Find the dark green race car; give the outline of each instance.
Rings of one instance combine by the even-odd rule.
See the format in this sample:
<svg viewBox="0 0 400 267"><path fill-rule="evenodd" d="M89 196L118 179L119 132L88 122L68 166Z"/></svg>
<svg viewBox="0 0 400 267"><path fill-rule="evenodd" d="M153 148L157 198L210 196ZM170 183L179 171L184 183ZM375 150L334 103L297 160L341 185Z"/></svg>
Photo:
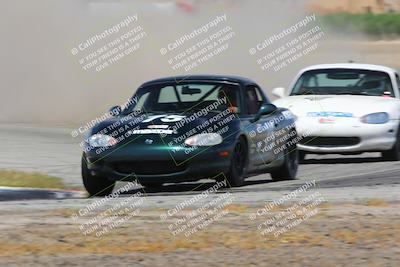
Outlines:
<svg viewBox="0 0 400 267"><path fill-rule="evenodd" d="M153 187L168 183L195 181L204 178L212 178L218 180L227 179L228 186L240 186L244 184L244 178L253 174L269 172L274 180L295 179L298 165L298 154L296 148L297 135L292 114L286 109L278 108L271 104L258 85L249 79L231 76L208 76L173 77L154 80L143 84L125 107L115 107L110 110L112 117L99 123L91 129L84 143L84 151L82 159L82 175L84 185L90 195L106 195L111 193L116 181L139 181L144 187Z"/></svg>

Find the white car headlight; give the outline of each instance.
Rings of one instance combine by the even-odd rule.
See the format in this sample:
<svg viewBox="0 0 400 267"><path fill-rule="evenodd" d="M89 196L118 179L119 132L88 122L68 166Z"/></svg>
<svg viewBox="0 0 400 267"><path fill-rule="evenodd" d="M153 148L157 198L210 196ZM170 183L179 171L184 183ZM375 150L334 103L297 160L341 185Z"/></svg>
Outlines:
<svg viewBox="0 0 400 267"><path fill-rule="evenodd" d="M190 137L185 140L185 144L191 146L212 146L220 144L223 140L221 135L217 133L205 133L203 134L198 134Z"/></svg>
<svg viewBox="0 0 400 267"><path fill-rule="evenodd" d="M88 138L88 142L91 147L109 147L114 145L118 142L117 141L114 137L108 135L98 134L94 134Z"/></svg>
<svg viewBox="0 0 400 267"><path fill-rule="evenodd" d="M389 120L389 114L385 112L381 112L377 113L374 113L366 115L362 117L361 118L361 122L369 124L383 124L388 122Z"/></svg>

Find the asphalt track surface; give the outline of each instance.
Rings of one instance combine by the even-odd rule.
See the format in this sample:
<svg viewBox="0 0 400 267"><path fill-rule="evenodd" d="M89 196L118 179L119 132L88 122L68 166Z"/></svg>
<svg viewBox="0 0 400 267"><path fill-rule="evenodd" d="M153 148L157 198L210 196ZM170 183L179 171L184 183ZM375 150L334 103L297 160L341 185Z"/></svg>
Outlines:
<svg viewBox="0 0 400 267"><path fill-rule="evenodd" d="M353 156L332 155L326 156L309 155L304 163L300 167L297 180L293 181L273 182L268 174L260 175L249 178L245 186L238 188L228 188L221 191L229 190L234 193L236 202L243 203L261 203L278 197L286 192L294 190L308 181L316 180L316 187L312 190L319 190L329 200L341 202L346 201L354 201L372 198L378 198L393 201L400 200L400 162L386 162L381 160L379 153L366 153L361 155ZM38 172L60 177L68 184L81 186L80 169L80 161L81 151L79 145L80 138L74 138L70 135L71 129L21 125L2 124L0 128L0 139L2 146L0 153L0 169L10 169L22 171ZM195 183L177 184L168 184L162 187L153 189L145 189L147 195L152 197L146 202L150 205L156 203L168 206L190 195L195 194L213 185L212 180L203 180ZM86 199L69 198L62 201L66 206L86 203ZM5 192L0 190L1 200L6 200ZM36 202L38 207L50 199ZM134 193L141 188L133 189L130 193Z"/></svg>

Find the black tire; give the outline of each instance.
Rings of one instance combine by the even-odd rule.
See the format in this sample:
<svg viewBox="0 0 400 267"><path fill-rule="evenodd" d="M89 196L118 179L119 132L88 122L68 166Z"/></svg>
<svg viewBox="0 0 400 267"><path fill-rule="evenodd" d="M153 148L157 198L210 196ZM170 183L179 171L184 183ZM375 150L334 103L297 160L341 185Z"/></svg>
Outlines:
<svg viewBox="0 0 400 267"><path fill-rule="evenodd" d="M304 162L307 154L305 151L299 150L298 153L299 157L298 161L299 159L299 163L300 163Z"/></svg>
<svg viewBox="0 0 400 267"><path fill-rule="evenodd" d="M400 159L400 127L397 132L397 136L396 141L394 145L391 150L381 152L382 154L382 158L386 161L399 161Z"/></svg>
<svg viewBox="0 0 400 267"><path fill-rule="evenodd" d="M233 152L231 159L231 163L229 171L226 176L230 186L234 187L238 187L244 185L244 178L245 170L247 163L247 152L248 150L247 143L243 137L240 137L236 143Z"/></svg>
<svg viewBox="0 0 400 267"><path fill-rule="evenodd" d="M218 175L215 179L215 182L222 182L226 180L226 176L221 174L222 175Z"/></svg>
<svg viewBox="0 0 400 267"><path fill-rule="evenodd" d="M140 182L141 185L146 188L155 188L160 187L164 184L163 183L157 182Z"/></svg>
<svg viewBox="0 0 400 267"><path fill-rule="evenodd" d="M113 189L115 185L115 182L109 180L105 177L95 176L91 175L89 170L88 170L86 161L84 157L82 157L81 164L82 178L84 186L86 190L89 194L91 196L105 196L111 194Z"/></svg>
<svg viewBox="0 0 400 267"><path fill-rule="evenodd" d="M296 176L298 168L299 158L299 154L297 149L296 146L293 147L285 151L284 160L284 162L281 167L271 172L271 176L273 180L273 181L294 180L296 179Z"/></svg>

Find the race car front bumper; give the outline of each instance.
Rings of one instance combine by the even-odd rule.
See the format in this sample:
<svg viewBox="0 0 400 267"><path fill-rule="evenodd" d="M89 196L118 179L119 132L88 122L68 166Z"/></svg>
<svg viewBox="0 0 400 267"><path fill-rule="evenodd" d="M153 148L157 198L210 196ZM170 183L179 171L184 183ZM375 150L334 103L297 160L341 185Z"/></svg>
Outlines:
<svg viewBox="0 0 400 267"><path fill-rule="evenodd" d="M366 124L356 121L348 121L344 123L339 122L335 123L316 123L313 121L299 120L296 125L298 133L301 138L297 145L299 150L305 151L310 153L333 154L347 154L367 152L379 152L391 149L396 141L397 132L399 128L399 121L392 120L384 124Z"/></svg>
<svg viewBox="0 0 400 267"><path fill-rule="evenodd" d="M189 153L184 149L178 151L174 148L163 145L145 146L141 147L137 145L128 145L108 150L100 154L95 153L94 151L86 153L84 156L87 162L88 169L93 176L102 176L114 181L130 181L137 180L144 182L169 183L195 181L204 178L214 178L228 172L230 165L230 156L233 149L229 144L222 144L198 151L194 150Z"/></svg>

